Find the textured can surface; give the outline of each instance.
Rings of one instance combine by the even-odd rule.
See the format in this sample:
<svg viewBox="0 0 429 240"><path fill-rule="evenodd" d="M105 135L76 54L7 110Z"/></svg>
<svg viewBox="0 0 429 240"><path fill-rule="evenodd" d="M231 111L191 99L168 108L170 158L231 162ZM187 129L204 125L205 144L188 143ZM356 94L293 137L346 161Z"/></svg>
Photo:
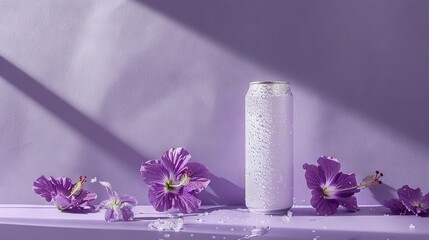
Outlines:
<svg viewBox="0 0 429 240"><path fill-rule="evenodd" d="M272 214L286 212L293 204L293 98L288 82L251 82L246 96L245 125L246 152L245 167L245 196L246 205L250 210L261 213Z"/></svg>

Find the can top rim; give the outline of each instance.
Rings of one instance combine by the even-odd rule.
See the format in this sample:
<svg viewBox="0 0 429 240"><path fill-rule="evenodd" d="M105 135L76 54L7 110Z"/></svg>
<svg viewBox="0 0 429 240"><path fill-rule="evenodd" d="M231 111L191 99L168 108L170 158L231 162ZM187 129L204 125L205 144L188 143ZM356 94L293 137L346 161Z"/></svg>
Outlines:
<svg viewBox="0 0 429 240"><path fill-rule="evenodd" d="M254 81L249 83L250 85L259 84L284 84L288 85L290 83L286 81Z"/></svg>

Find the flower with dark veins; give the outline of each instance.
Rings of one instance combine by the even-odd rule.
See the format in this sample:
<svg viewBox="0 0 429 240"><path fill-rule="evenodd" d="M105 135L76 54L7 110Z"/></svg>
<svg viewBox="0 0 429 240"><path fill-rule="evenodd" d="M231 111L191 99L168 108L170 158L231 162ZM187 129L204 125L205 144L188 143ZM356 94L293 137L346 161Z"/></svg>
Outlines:
<svg viewBox="0 0 429 240"><path fill-rule="evenodd" d="M404 185L404 186L397 190L398 195L400 199L393 199L384 201L383 205L391 210L392 214L406 215L407 214L413 214L421 216L425 216L429 214L429 193L423 196L420 188L412 189L408 185Z"/></svg>
<svg viewBox="0 0 429 240"><path fill-rule="evenodd" d="M184 148L171 148L162 155L161 159L150 160L142 164L140 171L143 180L146 184L150 185L148 195L150 203L154 206L155 210L160 211L165 211L174 208L178 209L184 213L189 213L197 210L201 204L201 200L198 199L196 195L207 187L210 182L209 177L210 173L204 165L196 162L190 162L191 156Z"/></svg>
<svg viewBox="0 0 429 240"><path fill-rule="evenodd" d="M33 188L34 192L44 198L48 202L53 202L58 209L62 211L78 212L85 212L95 210L94 204L90 203L98 197L95 193L91 193L83 188L82 176L77 183L73 184L70 178L64 177L56 178L52 177L48 178L42 175L42 176L35 180L33 184Z"/></svg>
<svg viewBox="0 0 429 240"><path fill-rule="evenodd" d="M305 163L302 167L306 170L305 175L307 185L312 191L311 205L316 209L316 214L321 215L330 215L335 214L340 204L350 211L356 211L358 210L356 198L352 195L360 191L357 187L357 184L355 174L347 174L340 172L341 165L337 159L330 157L322 156L317 160L318 166Z"/></svg>
<svg viewBox="0 0 429 240"><path fill-rule="evenodd" d="M115 192L109 182L99 181L100 184L106 188L109 198L109 199L102 201L98 207L100 209L106 209L105 215L105 219L107 222L118 221L132 221L134 217L134 212L133 214L132 208L137 205L137 200L133 196L125 194L119 197L116 191Z"/></svg>
<svg viewBox="0 0 429 240"><path fill-rule="evenodd" d="M319 165L305 164L302 166L306 170L305 175L307 185L312 191L311 205L316 209L316 214L321 215L331 215L335 213L340 205L351 211L358 211L357 200L353 195L362 189L374 187L382 183L380 179L383 175L383 173L376 171L374 175L370 175L364 178L362 183L357 185L355 174L346 174L339 171L341 166L338 160L332 157L321 156L317 161Z"/></svg>

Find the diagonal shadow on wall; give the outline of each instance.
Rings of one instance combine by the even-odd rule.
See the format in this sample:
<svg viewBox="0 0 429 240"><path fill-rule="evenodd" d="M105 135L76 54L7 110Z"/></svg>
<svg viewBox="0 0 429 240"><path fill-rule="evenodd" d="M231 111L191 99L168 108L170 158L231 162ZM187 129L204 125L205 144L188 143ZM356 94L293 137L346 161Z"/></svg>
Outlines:
<svg viewBox="0 0 429 240"><path fill-rule="evenodd" d="M35 79L6 59L0 55L0 76L6 81L67 125L105 151L118 159L126 159L125 163L133 170L139 169L140 164L148 159L135 149L130 146L105 128L84 114L53 92L41 84ZM216 176L212 174L211 178L212 182L209 186L213 193L204 192L200 197L204 204L237 204L237 198L240 199L244 198L244 189L239 187L227 180ZM235 194L225 194L225 189L230 190Z"/></svg>
<svg viewBox="0 0 429 240"><path fill-rule="evenodd" d="M137 170L143 159L147 159L143 155L105 128L81 112L52 91L45 87L32 77L0 55L0 76L6 81L45 109L64 123L105 151L120 159L127 159L123 162Z"/></svg>
<svg viewBox="0 0 429 240"><path fill-rule="evenodd" d="M241 57L292 79L292 84L300 85L327 99L351 109L364 116L419 144L425 145L429 144L429 132L427 126L429 114L425 103L429 102L429 57L429 28L428 1L361 1L354 2L331 0L327 1L273 0L266 1L244 0L231 1L227 0L210 1L198 0L186 0L178 2L151 0L134 0L152 9L181 24Z"/></svg>

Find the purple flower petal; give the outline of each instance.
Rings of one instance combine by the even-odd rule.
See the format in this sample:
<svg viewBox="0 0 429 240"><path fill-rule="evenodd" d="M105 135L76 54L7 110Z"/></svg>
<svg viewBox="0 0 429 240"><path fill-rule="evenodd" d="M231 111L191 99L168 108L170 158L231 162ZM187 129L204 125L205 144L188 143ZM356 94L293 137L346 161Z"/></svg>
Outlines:
<svg viewBox="0 0 429 240"><path fill-rule="evenodd" d="M427 193L423 198L421 204L422 202L422 207L423 205L425 209L424 211L425 213L429 213L429 193Z"/></svg>
<svg viewBox="0 0 429 240"><path fill-rule="evenodd" d="M344 197L336 198L336 199L339 203L341 205L347 209L347 210L352 211L358 211L357 200L354 196L350 196L348 197Z"/></svg>
<svg viewBox="0 0 429 240"><path fill-rule="evenodd" d="M403 215L407 214L408 211L406 207L402 204L401 200L397 199L389 199L391 200L386 200L383 202L383 206L390 209L391 213L397 215Z"/></svg>
<svg viewBox="0 0 429 240"><path fill-rule="evenodd" d="M411 188L407 185L406 185L397 190L399 198L404 205L407 209L415 214L418 214L424 210L423 208L422 210L421 204L423 200L423 196L421 191L420 188L414 189Z"/></svg>
<svg viewBox="0 0 429 240"><path fill-rule="evenodd" d="M332 180L333 180L339 171L341 166L337 159L323 156L317 160L318 163L320 168L324 175L326 180L326 185L331 185Z"/></svg>
<svg viewBox="0 0 429 240"><path fill-rule="evenodd" d="M61 177L63 178L55 178L51 176L50 179L51 182L55 189L56 190L55 195L61 195L68 196L70 193L74 185L73 183L72 185L72 180L69 178Z"/></svg>
<svg viewBox="0 0 429 240"><path fill-rule="evenodd" d="M188 185L186 185L184 191L189 192L193 192L198 193L207 188L207 187L210 182L209 178L210 174L210 173L207 168L203 165L199 163L195 162L189 162L187 166L190 172L189 176L191 179Z"/></svg>
<svg viewBox="0 0 429 240"><path fill-rule="evenodd" d="M64 197L70 202L70 206L69 204L68 208L77 209L85 209L83 208L95 209L95 208L91 203L91 201L95 200L97 197L98 196L94 193L90 193L89 191L85 190L81 190L80 194L76 196L72 196L69 198L65 196ZM59 196L63 196L64 195L57 195Z"/></svg>
<svg viewBox="0 0 429 240"><path fill-rule="evenodd" d="M185 191L181 194L177 194L173 202L173 207L177 208L178 209L183 213L189 213L193 212L197 210L201 204L201 200L199 200L196 196L191 193Z"/></svg>
<svg viewBox="0 0 429 240"><path fill-rule="evenodd" d="M153 160L149 160L142 164L140 169L141 175L142 178L145 183L149 185L158 184L162 184L162 185L168 180L172 178L173 174L173 167L174 169L173 163L169 161Z"/></svg>
<svg viewBox="0 0 429 240"><path fill-rule="evenodd" d="M52 200L52 196L54 196L56 192L56 190L55 188L49 180L43 175L42 176L35 180L33 184L33 189L35 192L37 194L44 198L47 202L51 202Z"/></svg>
<svg viewBox="0 0 429 240"><path fill-rule="evenodd" d="M187 164L191 157L191 156L188 151L183 148L179 147L180 148L172 148L164 153L162 156L163 161L164 160L168 160L172 162L174 167L173 170L176 173L180 173L185 169Z"/></svg>
<svg viewBox="0 0 429 240"><path fill-rule="evenodd" d="M306 171L305 172L305 176L308 188L312 189L316 189L320 188L323 183L325 182L325 178L323 174L317 166L311 164L307 164L307 163L303 165L303 167Z"/></svg>
<svg viewBox="0 0 429 240"><path fill-rule="evenodd" d="M316 214L321 215L331 215L337 212L337 209L339 205L338 201L334 199L328 199L324 198L323 193L321 189L315 189L310 193L312 193L312 197L310 202L312 206L316 209Z"/></svg>
<svg viewBox="0 0 429 240"><path fill-rule="evenodd" d="M134 217L134 214L132 210L132 206L128 204L123 204L120 209L122 217L122 220L127 221L132 221Z"/></svg>
<svg viewBox="0 0 429 240"><path fill-rule="evenodd" d="M53 199L53 201L59 210L63 210L67 209L72 206L72 204L71 199L70 199L63 195L56 195Z"/></svg>
<svg viewBox="0 0 429 240"><path fill-rule="evenodd" d="M137 205L137 201L134 197L130 195L125 194L123 195L119 198L119 199L121 203L126 203L132 206L136 206Z"/></svg>
<svg viewBox="0 0 429 240"><path fill-rule="evenodd" d="M336 192L335 195L336 196L340 198L344 198L352 196L355 192L356 193L361 191L357 188L356 189L357 184L355 174L345 174L341 172L339 172L335 177L333 181L332 182L334 185L336 189L340 189L341 191ZM348 190L343 190L346 189Z"/></svg>
<svg viewBox="0 0 429 240"><path fill-rule="evenodd" d="M115 221L119 219L119 214L111 208L108 208L105 213L105 219L108 223L109 222Z"/></svg>
<svg viewBox="0 0 429 240"><path fill-rule="evenodd" d="M76 197L76 200L77 204L75 204L78 208L79 206L83 207L88 207L92 209L95 209L91 202L97 199L97 195L96 193L92 193L86 190L82 190L81 194L80 195Z"/></svg>
<svg viewBox="0 0 429 240"><path fill-rule="evenodd" d="M149 201L154 207L156 211L165 211L171 209L172 205L172 199L174 198L174 194L172 193L167 193L165 190L165 186L158 184L154 184L149 188L148 195Z"/></svg>

